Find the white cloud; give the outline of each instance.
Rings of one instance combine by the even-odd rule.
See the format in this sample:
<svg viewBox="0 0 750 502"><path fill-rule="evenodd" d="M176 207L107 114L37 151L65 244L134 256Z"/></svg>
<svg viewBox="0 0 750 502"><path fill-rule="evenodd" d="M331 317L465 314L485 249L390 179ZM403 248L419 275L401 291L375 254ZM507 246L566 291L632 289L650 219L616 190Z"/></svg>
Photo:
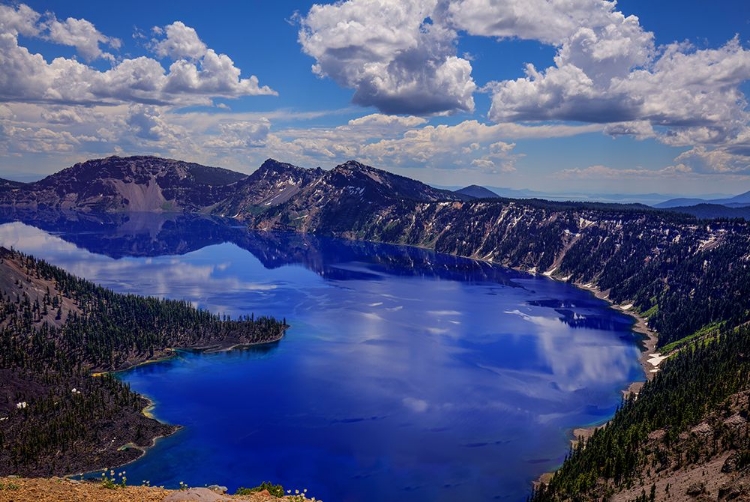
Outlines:
<svg viewBox="0 0 750 502"><path fill-rule="evenodd" d="M71 152L81 143L80 139L74 136L69 131L55 131L48 128L30 128L24 127L8 126L3 128L3 134L13 144L13 148L16 152L27 153L42 153Z"/></svg>
<svg viewBox="0 0 750 502"><path fill-rule="evenodd" d="M737 149L741 154L732 153L732 149L710 149L700 145L694 147L687 151L680 154L675 161L687 166L692 170L699 172L718 173L726 174L735 173L750 173L750 147L746 145L744 148Z"/></svg>
<svg viewBox="0 0 750 502"><path fill-rule="evenodd" d="M42 111L41 116L43 120L50 124L61 124L66 125L75 124L79 124L84 121L80 116L75 108L71 107L53 107Z"/></svg>
<svg viewBox="0 0 750 502"><path fill-rule="evenodd" d="M653 44L653 34L645 31L634 16L626 17L615 9L615 2L599 0L524 1L490 2L486 0L464 0L450 3L449 10L453 24L473 34L504 38L513 37L539 40L557 47L554 65L542 70L528 63L523 78L491 83L492 101L489 118L497 122L520 121L572 121L609 124L604 131L614 136L632 135L639 139L654 137L671 146L724 145L747 129L749 116L746 110L747 101L739 86L750 78L750 54L736 38L719 48L698 50L686 43L674 43L658 49Z"/></svg>
<svg viewBox="0 0 750 502"><path fill-rule="evenodd" d="M349 0L328 5L314 5L306 16L300 18L299 40L304 52L317 60L312 70L320 76L328 76L341 85L355 90L353 103L364 106L374 106L383 113L424 115L445 112L474 111L473 91L477 88L471 76L471 65L468 60L456 56L456 32L440 23L436 16L437 0Z"/></svg>
<svg viewBox="0 0 750 502"><path fill-rule="evenodd" d="M151 141L160 141L170 136L170 127L162 120L159 110L153 106L136 105L131 107L129 114L126 121L131 130L137 137Z"/></svg>
<svg viewBox="0 0 750 502"><path fill-rule="evenodd" d="M98 45L101 43L108 45L116 49L120 48L121 43L118 39L105 36L96 29L92 23L84 19L79 19L69 18L63 21L59 21L52 15L50 20L44 23L44 27L49 31L47 38L52 41L59 44L75 47L78 53L87 61L91 61L100 57L114 62L114 57L112 54L103 52Z"/></svg>
<svg viewBox="0 0 750 502"><path fill-rule="evenodd" d="M227 55L208 49L198 38L194 30L178 22L161 31L164 37L154 42L156 52L176 59L167 72L158 60L146 57L124 59L107 71L100 71L76 60L59 57L48 63L41 54L34 54L18 43L18 33L26 34L73 46L87 59L104 58L114 61L113 56L98 49L101 42L119 48L119 41L103 35L88 21L69 18L63 22L57 21L51 13L49 21L40 21L40 15L22 4L16 9L0 6L0 24L3 28L0 38L0 100L65 104L113 104L122 103L167 104L179 106L194 104L211 104L213 97L233 98L258 95L276 95L277 93L267 86L260 86L257 77L242 78L240 70Z"/></svg>
<svg viewBox="0 0 750 502"><path fill-rule="evenodd" d="M651 68L635 71L626 79L616 82L614 88L616 92L624 93L639 100L638 115L656 125L669 127L671 132L685 139L684 146L696 140L718 143L731 139L747 127L749 116L745 110L747 103L745 96L739 89L739 85L750 78L750 51L743 48L735 38L719 49L687 50L682 44L673 44L666 47L662 55ZM704 138L691 138L695 134ZM706 137L706 129L711 131ZM669 144L677 144L674 140Z"/></svg>
<svg viewBox="0 0 750 502"><path fill-rule="evenodd" d="M160 40L156 38L152 41L154 51L160 58L168 57L174 60L186 58L186 59L197 60L203 57L206 53L208 49L198 36L196 30L179 21L177 21L163 28L156 27L155 33L159 35L166 33L166 37Z"/></svg>
<svg viewBox="0 0 750 502"><path fill-rule="evenodd" d="M401 116L377 114L373 114L350 120L348 123L351 126L363 127L368 127L372 126L377 127L387 127L410 128L425 124L427 120L421 117L409 116Z"/></svg>
<svg viewBox="0 0 750 502"><path fill-rule="evenodd" d="M631 135L638 139L644 139L656 136L655 132L652 125L649 121L639 120L640 121L620 122L616 122L606 125L604 129L604 133L614 137Z"/></svg>
<svg viewBox="0 0 750 502"><path fill-rule="evenodd" d="M250 122L244 121L220 124L219 126L221 133L218 137L207 140L205 146L213 148L230 149L236 149L253 148L265 146L271 127L271 122L264 118L257 121Z"/></svg>
<svg viewBox="0 0 750 502"><path fill-rule="evenodd" d="M0 4L0 33L6 33L15 36L21 34L27 36L38 36L40 29L37 23L41 15L26 5L22 4L15 8L11 6Z"/></svg>
<svg viewBox="0 0 750 502"><path fill-rule="evenodd" d="M447 9L451 22L457 27L473 35L501 38L517 38L541 41L545 43L556 45L572 35L583 25L594 26L605 26L609 24L616 3L602 0L456 0L449 3Z"/></svg>
<svg viewBox="0 0 750 502"><path fill-rule="evenodd" d="M555 65L541 72L528 63L525 78L494 83L490 119L497 121L533 120L559 120L601 123L631 121L639 118L638 110L642 97L617 88L623 79L628 79L632 71L649 63L653 50L653 35L642 30L637 19L613 12L610 25L595 27L583 26L562 41L554 59Z"/></svg>
<svg viewBox="0 0 750 502"><path fill-rule="evenodd" d="M621 179L646 178L651 179L658 178L673 177L677 175L692 173L692 168L683 164L678 164L661 169L653 170L641 168L619 169L601 165L596 165L583 168L576 168L560 170L557 174L557 178L594 179L608 179L612 180Z"/></svg>

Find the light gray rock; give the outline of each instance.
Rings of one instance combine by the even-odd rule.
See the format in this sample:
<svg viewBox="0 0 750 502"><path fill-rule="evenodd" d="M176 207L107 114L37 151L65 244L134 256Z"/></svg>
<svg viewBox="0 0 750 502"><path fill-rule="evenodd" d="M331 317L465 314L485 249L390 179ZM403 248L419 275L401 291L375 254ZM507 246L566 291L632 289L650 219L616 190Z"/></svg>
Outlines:
<svg viewBox="0 0 750 502"><path fill-rule="evenodd" d="M207 488L190 488L186 490L176 491L165 498L162 502L218 502L231 501L230 498L219 494Z"/></svg>

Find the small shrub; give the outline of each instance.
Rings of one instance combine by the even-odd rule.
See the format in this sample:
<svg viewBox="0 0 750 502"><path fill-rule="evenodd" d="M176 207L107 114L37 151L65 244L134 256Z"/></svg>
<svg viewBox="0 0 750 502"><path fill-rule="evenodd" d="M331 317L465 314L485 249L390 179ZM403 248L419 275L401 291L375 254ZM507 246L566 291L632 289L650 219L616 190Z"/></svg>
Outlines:
<svg viewBox="0 0 750 502"><path fill-rule="evenodd" d="M266 490L272 495L276 497L284 497L284 490L282 485L275 485L269 482L265 481L258 486L253 488L247 488L241 487L234 493L237 495L248 495Z"/></svg>

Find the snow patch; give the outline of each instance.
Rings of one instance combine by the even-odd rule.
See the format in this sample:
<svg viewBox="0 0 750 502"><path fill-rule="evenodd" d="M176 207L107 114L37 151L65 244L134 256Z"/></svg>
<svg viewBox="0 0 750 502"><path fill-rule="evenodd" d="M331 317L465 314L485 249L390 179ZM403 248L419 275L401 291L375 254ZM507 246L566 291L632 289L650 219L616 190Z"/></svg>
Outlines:
<svg viewBox="0 0 750 502"><path fill-rule="evenodd" d="M651 355L651 357L646 361L650 364L656 368L660 365L660 363L666 359L667 359L667 356L663 356L659 353L655 353Z"/></svg>

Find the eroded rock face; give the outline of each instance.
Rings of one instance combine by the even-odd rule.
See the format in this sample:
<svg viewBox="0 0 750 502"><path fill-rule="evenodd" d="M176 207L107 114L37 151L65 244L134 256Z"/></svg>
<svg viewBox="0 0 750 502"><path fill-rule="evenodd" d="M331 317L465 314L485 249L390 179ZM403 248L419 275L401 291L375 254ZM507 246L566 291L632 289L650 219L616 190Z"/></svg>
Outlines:
<svg viewBox="0 0 750 502"><path fill-rule="evenodd" d="M125 158L113 157L93 160L75 165L34 183L5 186L0 192L0 205L20 207L109 212L114 211L146 212L197 211L225 199L233 191L229 186L248 176L224 169L169 159L145 156Z"/></svg>

